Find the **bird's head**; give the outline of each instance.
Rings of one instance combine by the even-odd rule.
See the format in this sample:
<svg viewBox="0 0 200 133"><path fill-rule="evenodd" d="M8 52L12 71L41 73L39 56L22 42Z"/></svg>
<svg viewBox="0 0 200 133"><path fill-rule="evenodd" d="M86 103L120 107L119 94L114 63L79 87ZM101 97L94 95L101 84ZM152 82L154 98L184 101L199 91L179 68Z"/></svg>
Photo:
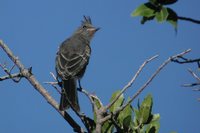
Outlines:
<svg viewBox="0 0 200 133"><path fill-rule="evenodd" d="M90 17L88 16L89 17L84 16L84 20L83 20L81 25L77 30L75 33L79 34L85 38L89 41L92 39L96 31L97 31L101 28L97 28L92 25L92 22Z"/></svg>

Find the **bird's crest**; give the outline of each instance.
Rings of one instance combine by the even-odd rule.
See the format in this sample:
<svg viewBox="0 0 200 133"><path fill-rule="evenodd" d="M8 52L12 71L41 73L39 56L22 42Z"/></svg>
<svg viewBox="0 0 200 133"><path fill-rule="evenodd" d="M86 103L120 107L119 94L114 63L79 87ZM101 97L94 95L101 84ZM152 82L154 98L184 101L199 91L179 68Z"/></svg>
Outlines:
<svg viewBox="0 0 200 133"><path fill-rule="evenodd" d="M83 26L85 24L92 24L91 18L88 16L84 16L83 15L84 19L82 22Z"/></svg>

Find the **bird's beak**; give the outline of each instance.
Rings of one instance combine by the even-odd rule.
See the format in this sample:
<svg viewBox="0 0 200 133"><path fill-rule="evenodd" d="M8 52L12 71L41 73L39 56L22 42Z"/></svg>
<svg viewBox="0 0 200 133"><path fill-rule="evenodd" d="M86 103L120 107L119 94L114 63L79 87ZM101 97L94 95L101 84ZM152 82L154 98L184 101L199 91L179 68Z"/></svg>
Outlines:
<svg viewBox="0 0 200 133"><path fill-rule="evenodd" d="M99 27L95 29L95 32L101 29L99 28L101 27Z"/></svg>
<svg viewBox="0 0 200 133"><path fill-rule="evenodd" d="M93 36L95 32L99 30L101 28L96 28L92 27L94 28L89 28L88 31L91 37L92 36Z"/></svg>

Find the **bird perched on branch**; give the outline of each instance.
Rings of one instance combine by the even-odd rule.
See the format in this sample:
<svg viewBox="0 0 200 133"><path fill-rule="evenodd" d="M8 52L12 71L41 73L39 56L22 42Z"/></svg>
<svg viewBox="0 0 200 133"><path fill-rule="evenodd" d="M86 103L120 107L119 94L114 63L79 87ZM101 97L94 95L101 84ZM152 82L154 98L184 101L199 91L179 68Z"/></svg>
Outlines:
<svg viewBox="0 0 200 133"><path fill-rule="evenodd" d="M62 89L59 109L62 111L67 109L71 107L77 111L79 112L80 110L80 106L79 106L77 90L76 83L77 85L77 79L79 82L81 78L84 74L86 69L87 64L88 65L91 52L90 42L93 37L95 33L95 32L99 30L99 28L95 28L92 24L91 18L89 17L84 16L84 20L82 22L81 26L73 33L71 37L67 39L61 44L57 53L56 60L56 69L57 75L62 81Z"/></svg>

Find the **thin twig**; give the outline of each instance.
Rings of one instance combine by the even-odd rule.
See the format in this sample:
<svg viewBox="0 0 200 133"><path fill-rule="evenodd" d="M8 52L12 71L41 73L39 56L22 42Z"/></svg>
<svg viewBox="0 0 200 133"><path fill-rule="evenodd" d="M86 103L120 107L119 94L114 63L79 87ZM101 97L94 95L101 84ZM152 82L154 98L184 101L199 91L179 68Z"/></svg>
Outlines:
<svg viewBox="0 0 200 133"><path fill-rule="evenodd" d="M53 80L57 81L57 79L53 72L50 72L50 75L55 79Z"/></svg>
<svg viewBox="0 0 200 133"><path fill-rule="evenodd" d="M183 84L182 87L192 87L200 85L200 83L193 83L189 84Z"/></svg>
<svg viewBox="0 0 200 133"><path fill-rule="evenodd" d="M200 20L198 20L186 17L178 16L178 19L181 20L189 21L197 24L200 24Z"/></svg>
<svg viewBox="0 0 200 133"><path fill-rule="evenodd" d="M181 61L177 59L171 61L181 64L188 63L190 63L199 62L200 60L200 58L196 59L188 59L184 57L179 57L178 58L183 60Z"/></svg>
<svg viewBox="0 0 200 133"><path fill-rule="evenodd" d="M200 82L200 77L199 77L190 69L188 69L188 70L197 81Z"/></svg>
<svg viewBox="0 0 200 133"><path fill-rule="evenodd" d="M172 61L180 64L193 63L197 63L199 69L200 67L200 58L196 59L188 59L184 57L179 57L176 59L172 60Z"/></svg>
<svg viewBox="0 0 200 133"><path fill-rule="evenodd" d="M7 75L6 78L4 75L4 78L9 79L11 79L15 82L18 83L21 79L23 76L20 72L18 75L17 77L15 73L14 75L12 74L11 73L15 66L14 64L11 68L11 69L6 68L6 64L2 65L0 63L0 66ZM1 79L0 81L2 81ZM5 80L6 79L4 79L4 80Z"/></svg>
<svg viewBox="0 0 200 133"><path fill-rule="evenodd" d="M133 83L139 75L143 69L149 62L158 57L158 55L156 55L148 59L141 65L136 73L129 83L125 86L123 88L113 101L108 104L105 108L106 110L110 108L118 99L128 88L132 86Z"/></svg>
<svg viewBox="0 0 200 133"><path fill-rule="evenodd" d="M91 103L94 111L98 110L98 109L94 101L94 99L97 99L100 104L100 106L103 106L101 102L98 98L99 97L89 94L89 92L88 92L84 89L82 87L81 92L87 96Z"/></svg>
<svg viewBox="0 0 200 133"><path fill-rule="evenodd" d="M57 85L59 85L60 87L58 79L56 77L53 72L50 72L50 75L53 77L54 81L55 82L43 82L46 84L50 84L59 94L63 94L62 93L60 89L58 89Z"/></svg>
<svg viewBox="0 0 200 133"><path fill-rule="evenodd" d="M7 80L7 79L20 78L21 77L21 73L13 73L15 74L7 75L0 77L0 81Z"/></svg>
<svg viewBox="0 0 200 133"><path fill-rule="evenodd" d="M188 69L189 73L198 81L195 83L187 84L181 85L184 87L190 87L199 86L200 84L200 77L199 77L190 69Z"/></svg>
<svg viewBox="0 0 200 133"><path fill-rule="evenodd" d="M44 84L50 84L59 94L63 93L59 90L61 89L57 89L59 88L55 85L58 85L58 82L44 82Z"/></svg>

